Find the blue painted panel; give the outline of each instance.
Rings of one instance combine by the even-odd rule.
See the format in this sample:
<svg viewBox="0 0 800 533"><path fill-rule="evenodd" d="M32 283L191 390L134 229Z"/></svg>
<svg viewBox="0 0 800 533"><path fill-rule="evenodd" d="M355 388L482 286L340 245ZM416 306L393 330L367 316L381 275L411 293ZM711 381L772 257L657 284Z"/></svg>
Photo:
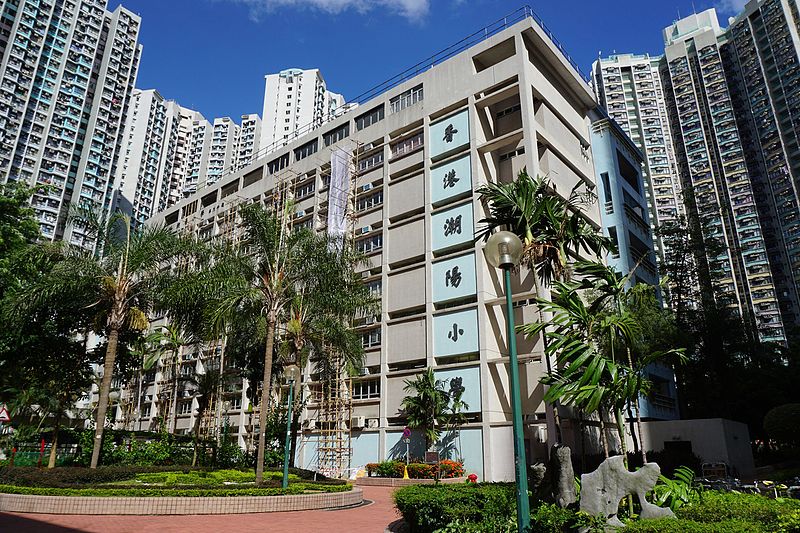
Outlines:
<svg viewBox="0 0 800 533"><path fill-rule="evenodd" d="M431 169L431 189L432 203L434 206L442 203L448 199L462 195L472 190L471 161L470 155L468 154L455 160Z"/></svg>
<svg viewBox="0 0 800 533"><path fill-rule="evenodd" d="M473 242L474 236L474 228L473 205L468 203L443 211L432 216L432 248L434 252Z"/></svg>
<svg viewBox="0 0 800 533"><path fill-rule="evenodd" d="M386 459L406 460L406 445L402 440L402 431L386 431ZM421 432L417 430L412 430L412 434L408 446L408 451L411 461L424 459L425 445L425 439Z"/></svg>
<svg viewBox="0 0 800 533"><path fill-rule="evenodd" d="M298 446L295 463L304 469L318 471L318 448L319 436L315 435L311 435L301 439Z"/></svg>
<svg viewBox="0 0 800 533"><path fill-rule="evenodd" d="M478 317L476 308L468 310L445 314L434 317L434 331L433 348L435 357L452 356L478 352L479 348L478 339Z"/></svg>
<svg viewBox="0 0 800 533"><path fill-rule="evenodd" d="M436 157L463 147L469 144L469 119L468 110L465 110L435 123L431 124L429 133L431 146L430 151L432 159Z"/></svg>
<svg viewBox="0 0 800 533"><path fill-rule="evenodd" d="M444 389L451 391L455 386L460 386L464 388L461 398L467 405L462 411L468 413L481 411L481 389L480 370L478 366L473 367L459 368L445 370L436 370L435 373L436 378L447 382Z"/></svg>
<svg viewBox="0 0 800 533"><path fill-rule="evenodd" d="M437 444L437 449L442 457L453 460L462 459L464 463L465 471L465 475L476 473L481 481L484 479L483 472L483 451L482 430L479 428L471 428L467 429L455 430L444 435Z"/></svg>
<svg viewBox="0 0 800 533"><path fill-rule="evenodd" d="M352 435L351 442L352 449L351 464L351 468L362 468L368 463L372 463L379 462L379 433L375 432L362 432L357 435Z"/></svg>
<svg viewBox="0 0 800 533"><path fill-rule="evenodd" d="M451 301L476 294L475 254L471 253L466 255L432 264L433 299L435 303Z"/></svg>

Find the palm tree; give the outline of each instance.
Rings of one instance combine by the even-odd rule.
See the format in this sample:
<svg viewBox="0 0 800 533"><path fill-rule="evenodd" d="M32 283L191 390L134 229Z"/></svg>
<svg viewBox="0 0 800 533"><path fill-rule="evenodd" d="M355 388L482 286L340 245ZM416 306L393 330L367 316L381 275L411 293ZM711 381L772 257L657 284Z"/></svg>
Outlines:
<svg viewBox="0 0 800 533"><path fill-rule="evenodd" d="M169 420L167 431L175 433L177 424L178 385L181 378L181 374L182 356L181 351L183 347L191 345L194 341L187 338L177 324L171 323L161 327L150 336L151 341L160 345L157 354L163 360L164 355L168 358L171 371L169 378L171 389L171 396L169 416Z"/></svg>
<svg viewBox="0 0 800 533"><path fill-rule="evenodd" d="M207 314L212 336L220 336L237 329L244 323L256 325L253 331L263 332L264 361L260 410L265 414L270 399L275 346L279 326L284 320L292 304L300 296L315 295L315 312L330 316L355 315L355 310L339 291L344 281L355 279L353 256L346 246L340 248L332 245L330 240L306 230L292 231L284 212L273 213L256 204L243 207L239 210L244 231L242 248L226 243L220 244L207 266L197 271L194 287L185 291L183 297L197 298L198 294L210 295ZM259 435L256 471L257 484L263 481L265 432L261 431Z"/></svg>
<svg viewBox="0 0 800 533"><path fill-rule="evenodd" d="M62 250L63 260L56 264L47 278L30 296L33 301L52 300L56 295L73 292L76 286L84 287L92 296L92 306L97 312L97 329L107 340L95 422L95 437L90 468L96 468L99 461L105 422L120 335L125 330L143 331L149 326L148 313L162 306L159 298L162 289L174 278L167 265L192 250L192 242L179 237L172 230L159 226L143 226L133 230L129 217L116 215L106 219L97 218L86 210L75 214L75 222L98 237L98 247L105 255L99 256L93 252L67 245Z"/></svg>
<svg viewBox="0 0 800 533"><path fill-rule="evenodd" d="M204 373L199 375L193 380L196 386L194 393L194 398L198 401L197 413L194 424L193 432L194 440L192 466L196 466L198 457L198 448L200 435L201 421L206 412L209 408L213 400L217 395L222 378L220 372L216 370L208 370Z"/></svg>
<svg viewBox="0 0 800 533"><path fill-rule="evenodd" d="M522 265L534 272L533 278L537 299L546 298L542 288L550 287L554 282L567 280L571 278L570 254L577 256L582 250L597 255L613 247L612 242L591 225L580 210L591 198L591 193L580 193L581 182L577 184L566 198L557 193L546 177L531 177L524 168L515 180L509 183L489 183L476 191L487 205L490 214L479 222L484 224L477 237L486 240L497 230L506 230L515 233L523 243ZM557 403L555 407L546 404L547 415L555 425L555 442L561 442ZM546 372L552 372L552 362L547 349L547 337L544 336ZM544 323L545 319L541 304L538 309L540 323Z"/></svg>
<svg viewBox="0 0 800 533"><path fill-rule="evenodd" d="M421 430L425 436L426 446L426 451L438 440L441 432L440 428L441 422L447 419L448 415L449 395L445 388L445 382L436 378L432 368L428 368L411 380L405 380L404 392L409 393L402 401L401 408L407 420L408 427Z"/></svg>

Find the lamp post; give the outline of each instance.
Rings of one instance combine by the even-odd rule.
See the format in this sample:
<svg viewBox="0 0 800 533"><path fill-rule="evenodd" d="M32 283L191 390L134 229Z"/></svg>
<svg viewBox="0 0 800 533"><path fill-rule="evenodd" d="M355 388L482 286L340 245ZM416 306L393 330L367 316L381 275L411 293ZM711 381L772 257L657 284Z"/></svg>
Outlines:
<svg viewBox="0 0 800 533"><path fill-rule="evenodd" d="M288 488L288 472L289 466L290 444L292 417L292 407L293 395L295 384L300 375L300 370L297 365L291 364L286 367L284 371L284 377L286 382L289 387L287 403L287 425L285 443L282 488Z"/></svg>
<svg viewBox="0 0 800 533"><path fill-rule="evenodd" d="M506 302L510 376L510 390L514 444L514 452L516 487L517 521L519 532L527 532L530 527L530 506L528 497L527 464L525 453L518 362L512 301L511 272L521 258L523 246L519 238L513 233L506 231L501 231L492 235L487 241L484 251L487 260L492 266L503 270Z"/></svg>

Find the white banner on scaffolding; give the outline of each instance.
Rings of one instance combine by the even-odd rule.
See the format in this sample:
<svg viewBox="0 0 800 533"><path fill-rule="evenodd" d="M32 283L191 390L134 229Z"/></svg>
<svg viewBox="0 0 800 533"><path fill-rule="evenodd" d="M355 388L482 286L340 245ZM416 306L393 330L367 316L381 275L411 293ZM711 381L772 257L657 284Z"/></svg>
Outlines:
<svg viewBox="0 0 800 533"><path fill-rule="evenodd" d="M348 200L350 181L350 158L348 153L341 149L334 149L331 154L331 177L328 194L328 216L327 220L328 230L328 235L342 241L347 231L347 220Z"/></svg>

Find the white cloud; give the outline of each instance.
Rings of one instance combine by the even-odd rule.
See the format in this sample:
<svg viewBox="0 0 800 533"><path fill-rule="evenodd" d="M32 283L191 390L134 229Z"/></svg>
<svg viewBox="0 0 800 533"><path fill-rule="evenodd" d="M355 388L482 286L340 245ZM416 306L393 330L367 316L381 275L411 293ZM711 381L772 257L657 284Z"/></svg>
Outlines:
<svg viewBox="0 0 800 533"><path fill-rule="evenodd" d="M717 0L714 6L720 13L728 15L738 15L743 9L748 0Z"/></svg>
<svg viewBox="0 0 800 533"><path fill-rule="evenodd" d="M264 14L282 8L301 8L312 9L334 14L341 13L348 10L352 10L362 14L374 10L385 10L394 14L398 14L412 21L420 21L428 14L430 7L430 0L225 0L232 2L249 6L251 17L257 20Z"/></svg>

